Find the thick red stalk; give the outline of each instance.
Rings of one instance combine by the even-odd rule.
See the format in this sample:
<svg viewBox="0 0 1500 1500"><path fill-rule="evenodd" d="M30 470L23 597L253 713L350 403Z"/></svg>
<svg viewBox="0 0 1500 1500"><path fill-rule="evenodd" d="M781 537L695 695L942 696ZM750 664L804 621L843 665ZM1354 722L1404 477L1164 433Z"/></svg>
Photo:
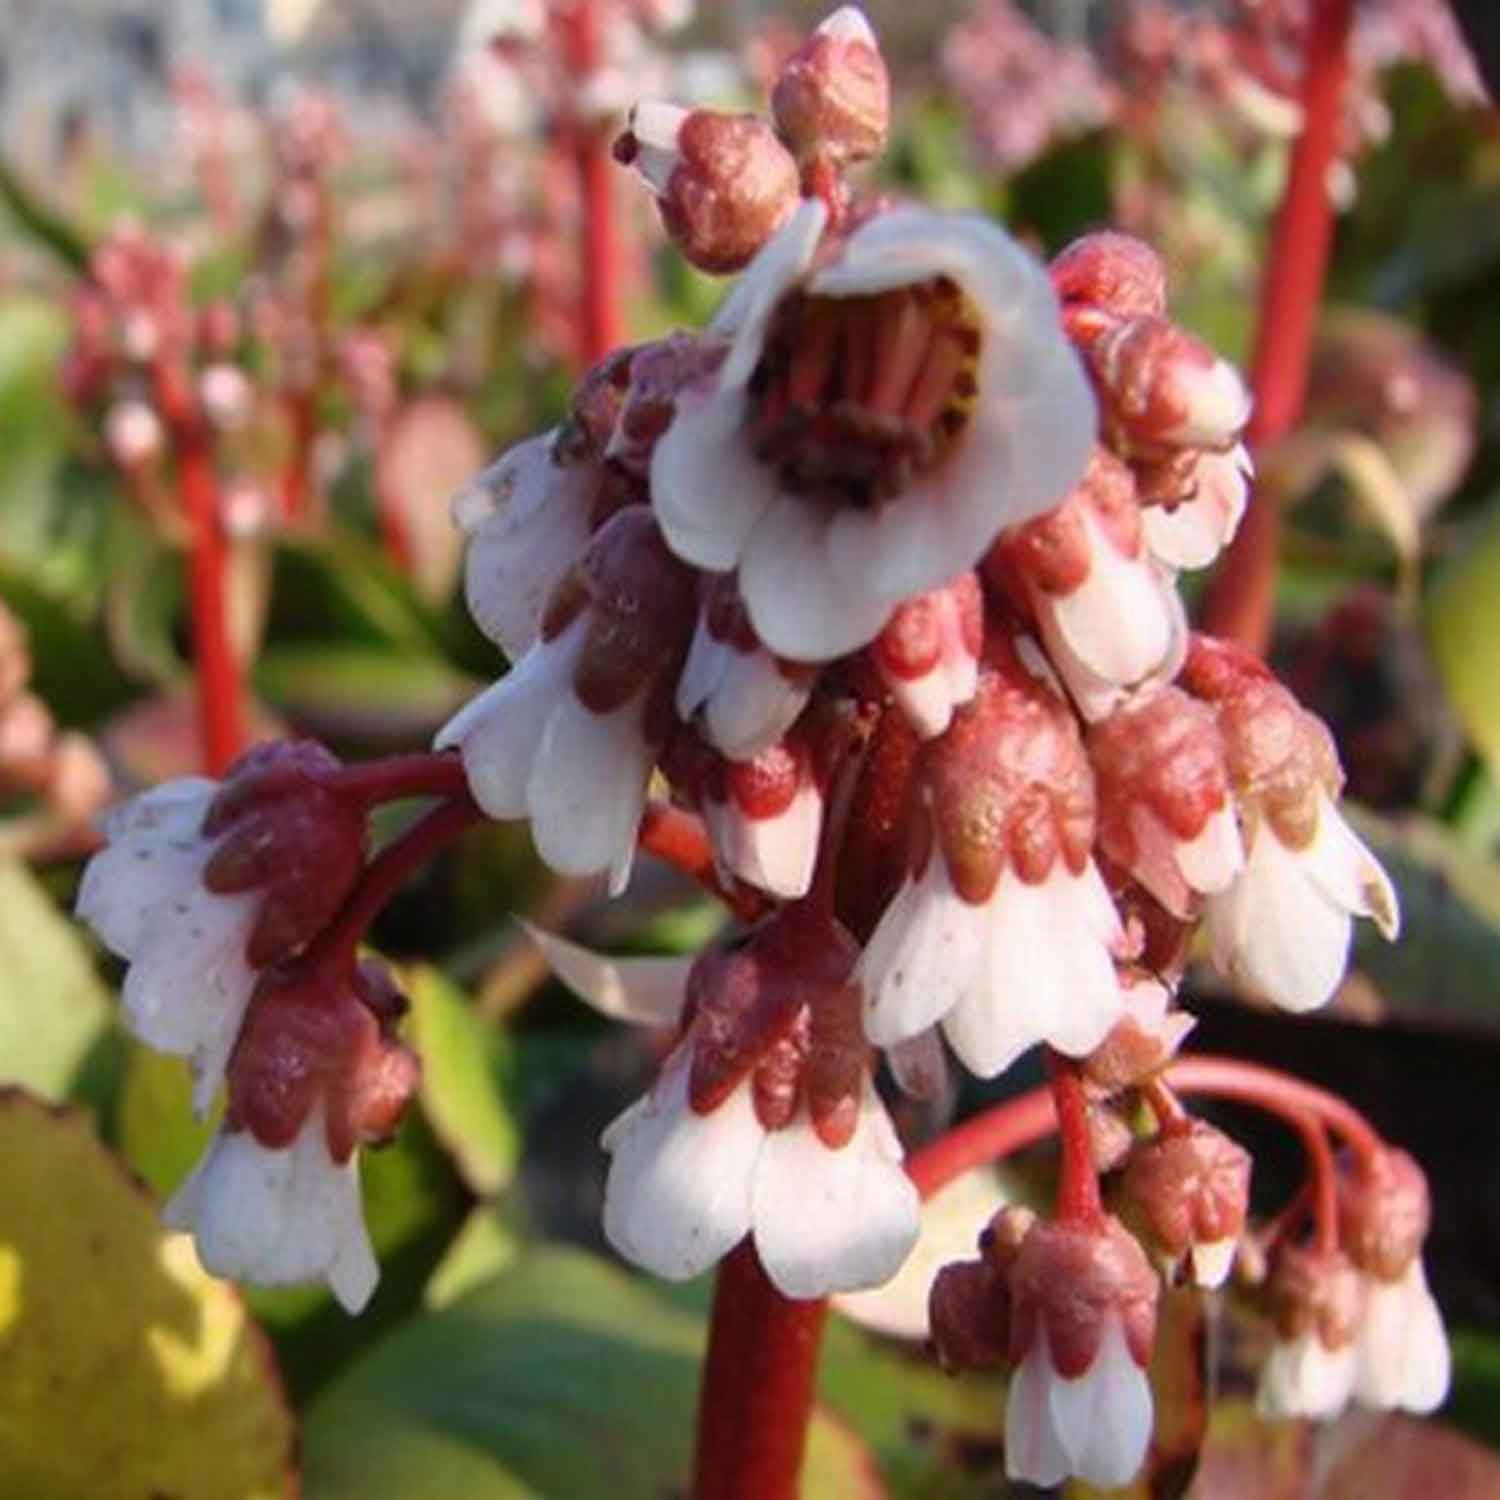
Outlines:
<svg viewBox="0 0 1500 1500"><path fill-rule="evenodd" d="M783 1297L769 1281L750 1240L745 1240L719 1266L700 1396L692 1500L797 1500L799 1477L813 1405L818 1357L828 1309L826 1299L799 1301Z"/></svg>
<svg viewBox="0 0 1500 1500"><path fill-rule="evenodd" d="M418 796L461 797L467 792L467 779L461 758L455 751L419 752L351 765L338 770L334 783L340 792L370 807L383 802Z"/></svg>
<svg viewBox="0 0 1500 1500"><path fill-rule="evenodd" d="M1303 127L1292 156L1287 184L1273 233L1262 291L1252 375L1254 408L1247 431L1249 446L1257 452L1287 432L1301 414L1313 333L1324 284L1332 234L1332 210L1328 185L1341 123L1341 101L1348 70L1348 43L1354 0L1315 0L1307 43L1302 91ZM1274 608L1274 586L1281 528L1278 501L1267 495L1249 506L1237 535L1210 584L1203 609L1203 627L1263 656L1270 642Z"/></svg>
<svg viewBox="0 0 1500 1500"><path fill-rule="evenodd" d="M620 282L620 250L614 206L615 169L608 126L604 122L575 114L569 125L580 190L583 225L580 249L580 355L584 366L589 368L625 341ZM601 64L600 0L575 0L567 40L568 61L580 86Z"/></svg>
<svg viewBox="0 0 1500 1500"><path fill-rule="evenodd" d="M221 775L246 746L243 674L230 634L228 600L228 550L223 530L217 477L207 434L199 422L189 421L178 428L177 456L179 480L190 529L189 577L192 636L200 735L206 767L210 775Z"/></svg>
<svg viewBox="0 0 1500 1500"><path fill-rule="evenodd" d="M1083 1087L1076 1064L1048 1047L1046 1054L1050 1088L1056 1114L1061 1146L1060 1171L1055 1210L1058 1221L1083 1228L1096 1228L1104 1219L1098 1177L1095 1169Z"/></svg>

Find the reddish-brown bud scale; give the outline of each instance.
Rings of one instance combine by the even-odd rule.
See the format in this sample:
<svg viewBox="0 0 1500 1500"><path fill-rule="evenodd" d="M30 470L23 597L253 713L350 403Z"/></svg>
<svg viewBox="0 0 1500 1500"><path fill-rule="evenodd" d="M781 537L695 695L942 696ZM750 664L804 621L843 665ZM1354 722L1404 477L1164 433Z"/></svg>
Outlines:
<svg viewBox="0 0 1500 1500"><path fill-rule="evenodd" d="M1365 1290L1359 1273L1342 1252L1325 1252L1284 1242L1277 1247L1265 1288L1268 1311L1280 1337L1289 1341L1313 1330L1324 1347L1331 1351L1347 1346L1357 1334L1365 1303Z"/></svg>
<svg viewBox="0 0 1500 1500"><path fill-rule="evenodd" d="M950 1371L989 1369L1005 1364L1010 1346L1009 1296L1005 1275L983 1260L951 1263L940 1270L929 1293L929 1322L932 1350L943 1368Z"/></svg>
<svg viewBox="0 0 1500 1500"><path fill-rule="evenodd" d="M811 1120L822 1142L832 1150L848 1144L858 1124L871 1050L862 1033L859 993L853 986L824 994L810 1009L809 1047L805 1075L805 1087Z"/></svg>
<svg viewBox="0 0 1500 1500"><path fill-rule="evenodd" d="M612 352L584 373L574 390L568 414L561 427L554 445L554 456L562 464L601 463L620 415L636 358L644 346L629 346Z"/></svg>
<svg viewBox="0 0 1500 1500"><path fill-rule="evenodd" d="M1105 435L1112 447L1145 456L1167 453L1183 445L1182 434L1192 429L1191 386L1211 379L1220 361L1210 348L1163 317L1144 316L1123 320L1090 340L1082 350L1100 398Z"/></svg>
<svg viewBox="0 0 1500 1500"><path fill-rule="evenodd" d="M643 479L647 475L655 443L672 421L678 396L684 388L712 375L722 363L728 347L722 339L683 331L633 350L623 391L609 412L611 427L599 439L599 453L607 453L611 464L621 466Z"/></svg>
<svg viewBox="0 0 1500 1500"><path fill-rule="evenodd" d="M1096 827L1093 779L1074 718L1064 703L1012 658L998 657L982 671L975 698L956 712L949 730L927 748L925 772L937 839L957 891L975 905L987 900L1008 862L1029 884L1043 881L1060 858L1075 875L1086 863Z"/></svg>
<svg viewBox="0 0 1500 1500"><path fill-rule="evenodd" d="M785 1128L792 1122L802 1101L808 1038L809 1013L803 1008L790 1032L772 1044L754 1070L752 1077L752 1098L758 1120L767 1131Z"/></svg>
<svg viewBox="0 0 1500 1500"><path fill-rule="evenodd" d="M1144 242L1126 234L1106 231L1087 235L1071 243L1053 259L1049 269L1054 288L1063 304L1084 303L1118 319L1165 315L1166 309L1166 267L1157 252Z"/></svg>
<svg viewBox="0 0 1500 1500"><path fill-rule="evenodd" d="M1410 1154L1395 1148L1385 1148L1376 1155L1357 1159L1350 1170L1341 1175L1339 1187L1340 1239L1352 1263L1360 1270L1385 1281L1397 1281L1421 1251L1431 1223L1431 1205L1426 1176Z"/></svg>
<svg viewBox="0 0 1500 1500"><path fill-rule="evenodd" d="M1185 1130L1165 1133L1137 1146L1129 1156L1121 1186L1129 1220L1140 1224L1155 1243L1170 1257L1181 1257L1193 1247L1235 1238L1242 1232L1246 1218L1252 1162L1248 1152L1217 1129L1200 1121L1191 1121Z"/></svg>
<svg viewBox="0 0 1500 1500"><path fill-rule="evenodd" d="M977 659L983 647L983 598L976 573L966 572L944 589L920 595L898 606L871 648L883 669L896 678L910 680L922 677L937 667L945 647L944 606L947 599L957 606L961 644Z"/></svg>
<svg viewBox="0 0 1500 1500"><path fill-rule="evenodd" d="M844 25L845 12L839 12L820 27L787 61L772 90L771 108L776 127L800 162L821 159L839 167L871 159L883 152L890 124L890 78L872 34L862 23Z"/></svg>
<svg viewBox="0 0 1500 1500"><path fill-rule="evenodd" d="M1128 1350L1140 1366L1147 1366L1155 1332L1158 1281L1138 1243L1115 1218L1106 1218L1101 1228L1087 1228L1059 1222L1038 1221L1021 1245L1010 1274L1011 1310L1010 1362L1019 1365L1043 1326L1053 1362L1060 1376L1073 1379L1088 1371L1098 1352L1106 1314L1119 1313Z"/></svg>

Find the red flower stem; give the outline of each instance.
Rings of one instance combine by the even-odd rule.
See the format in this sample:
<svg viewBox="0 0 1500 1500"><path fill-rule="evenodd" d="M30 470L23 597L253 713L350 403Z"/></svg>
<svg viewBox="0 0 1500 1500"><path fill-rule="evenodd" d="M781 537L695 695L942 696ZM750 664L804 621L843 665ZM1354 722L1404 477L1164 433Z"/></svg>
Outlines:
<svg viewBox="0 0 1500 1500"><path fill-rule="evenodd" d="M327 967L341 973L353 972L358 945L378 914L413 874L475 822L482 820L483 813L466 793L438 803L392 841L368 864L357 886L332 924L324 930L303 960L308 968Z"/></svg>
<svg viewBox="0 0 1500 1500"><path fill-rule="evenodd" d="M1287 183L1272 237L1262 291L1251 384L1255 403L1245 438L1256 453L1291 429L1303 406L1314 326L1324 284L1332 236L1332 213L1327 178L1335 158L1341 119L1341 99L1347 75L1353 0L1314 0L1307 44L1302 94L1303 126L1292 156ZM1210 584L1203 611L1203 628L1263 656L1270 642L1281 519L1273 496L1249 506L1237 535Z"/></svg>
<svg viewBox="0 0 1500 1500"><path fill-rule="evenodd" d="M461 797L467 792L467 781L461 758L455 751L416 753L347 766L339 770L332 779L334 787L367 807L407 797L430 796L449 798Z"/></svg>
<svg viewBox="0 0 1500 1500"><path fill-rule="evenodd" d="M1094 1164L1085 1097L1077 1065L1049 1047L1046 1052L1049 1081L1059 1131L1061 1150L1060 1174L1055 1209L1057 1220L1081 1227L1094 1227L1101 1223L1103 1216L1098 1177Z"/></svg>
<svg viewBox="0 0 1500 1500"><path fill-rule="evenodd" d="M200 422L191 419L176 427L178 475L190 531L189 572L191 624L200 735L204 759L209 775L220 776L245 748L247 738L244 714L243 672L230 635L227 592L228 550L223 532L218 483L208 437Z"/></svg>
<svg viewBox="0 0 1500 1500"><path fill-rule="evenodd" d="M638 845L640 849L672 865L719 899L742 921L753 922L765 914L769 904L760 893L736 882L726 883L720 879L714 860L712 846L700 818L662 802L652 801L646 808L638 833Z"/></svg>
<svg viewBox="0 0 1500 1500"><path fill-rule="evenodd" d="M582 204L583 231L580 248L580 354L585 367L590 367L625 341L619 279L620 249L614 207L615 167L607 125L577 115L569 124ZM567 39L569 60L578 82L588 78L600 65L599 0L576 0Z"/></svg>
<svg viewBox="0 0 1500 1500"><path fill-rule="evenodd" d="M769 1281L749 1238L723 1259L718 1271L699 1405L692 1500L798 1500L799 1477L813 1405L817 1364L827 1311L826 1298L803 1301L784 1298Z"/></svg>
<svg viewBox="0 0 1500 1500"><path fill-rule="evenodd" d="M1364 1161L1385 1148L1380 1136L1361 1114L1338 1096L1276 1070L1226 1057L1204 1055L1182 1058L1165 1071L1164 1079L1177 1095L1203 1094L1241 1102L1288 1120L1300 1129L1300 1122L1311 1117L1332 1130ZM1038 1088L992 1108L939 1137L908 1159L907 1170L922 1196L927 1199L965 1172L1004 1158L1030 1146L1055 1132L1058 1117L1051 1088Z"/></svg>

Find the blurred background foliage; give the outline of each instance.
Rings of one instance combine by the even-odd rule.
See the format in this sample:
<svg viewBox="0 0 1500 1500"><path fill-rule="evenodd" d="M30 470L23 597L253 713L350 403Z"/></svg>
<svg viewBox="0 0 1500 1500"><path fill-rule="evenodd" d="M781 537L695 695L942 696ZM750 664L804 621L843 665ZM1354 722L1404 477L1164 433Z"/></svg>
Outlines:
<svg viewBox="0 0 1500 1500"><path fill-rule="evenodd" d="M0 1492L18 1497L555 1496L679 1494L687 1469L707 1287L660 1288L612 1264L599 1236L600 1127L650 1079L651 1045L609 1030L548 983L508 911L619 950L685 951L720 920L664 870L646 867L622 904L544 873L517 828L476 831L395 901L374 937L402 970L425 1072L419 1109L391 1148L366 1155L364 1194L384 1278L368 1314L350 1322L321 1290L243 1294L209 1279L149 1210L186 1173L210 1128L190 1121L186 1069L128 1040L115 1017L114 971L67 915L95 813L110 799L201 763L190 692L180 500L161 452L131 449L129 419L150 393L87 379L89 267L127 219L180 258L190 316L234 322L204 358L242 377L216 456L232 536L233 628L253 667L256 732L314 734L354 758L416 746L503 663L466 617L447 497L491 453L559 419L577 362L576 201L542 93L458 48L459 0L181 0L163 5L5 0L0 189L0 1254ZM1343 1091L1428 1166L1438 1207L1429 1264L1456 1337L1457 1381L1442 1427L1356 1414L1326 1431L1259 1424L1248 1400L1257 1328L1227 1303L1176 1309L1157 1370L1164 1415L1150 1493L1180 1493L1205 1422L1203 1495L1496 1495L1500 1436L1500 1136L1492 1127L1500 1032L1500 137L1494 112L1418 28L1361 62L1341 178L1333 276L1303 423L1261 462L1257 503L1287 507L1275 657L1296 692L1334 726L1366 831L1400 884L1408 928L1399 947L1364 946L1336 1003L1318 1018L1271 1017L1200 980L1198 1045L1273 1059ZM1286 166L1288 132L1270 99L1182 30L1202 7L1080 0L917 7L871 2L897 79L900 126L884 186L996 215L1043 252L1106 222L1143 234L1169 259L1176 316L1237 360L1250 357L1258 274ZM807 1494L970 1497L1004 1493L998 1388L941 1376L912 1348L839 1323L826 1352ZM634 55L619 88L753 104L776 59L821 6L713 5ZM621 175L617 197L631 331L641 337L702 319L719 292L664 251L645 199ZM1286 1142L1231 1119L1261 1160L1260 1191L1274 1205L1295 1170ZM999 1092L970 1082L950 1110L970 1111ZM966 1253L973 1213L943 1231ZM908 1110L913 1139L940 1122Z"/></svg>

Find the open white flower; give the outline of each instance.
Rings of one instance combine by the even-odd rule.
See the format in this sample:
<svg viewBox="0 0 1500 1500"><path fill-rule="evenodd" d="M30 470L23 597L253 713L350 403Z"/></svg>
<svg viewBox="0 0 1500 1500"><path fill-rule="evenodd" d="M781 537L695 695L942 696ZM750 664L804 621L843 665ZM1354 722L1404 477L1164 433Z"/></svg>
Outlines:
<svg viewBox="0 0 1500 1500"><path fill-rule="evenodd" d="M261 1145L248 1131L221 1129L188 1179L181 1185L163 1213L167 1225L193 1233L203 1265L216 1275L273 1286L325 1280L347 1312L359 1312L370 1299L379 1273L362 1215L357 1150L344 1163L335 1163L329 1151L323 1105L314 1107L290 1148L273 1150Z"/></svg>
<svg viewBox="0 0 1500 1500"><path fill-rule="evenodd" d="M1420 1415L1435 1411L1447 1394L1451 1371L1451 1355L1440 1311L1428 1287L1421 1256L1414 1256L1403 1274L1392 1282L1367 1274L1364 1312L1356 1340L1355 1398L1364 1405L1382 1409L1403 1409Z"/></svg>
<svg viewBox="0 0 1500 1500"><path fill-rule="evenodd" d="M583 551L589 539L589 508L597 475L590 465L559 463L554 453L555 429L516 445L467 484L453 500L453 519L468 539L464 573L466 600L476 624L515 662L534 644L543 610L555 586Z"/></svg>
<svg viewBox="0 0 1500 1500"><path fill-rule="evenodd" d="M126 1022L132 1033L155 1049L188 1058L195 1076L194 1107L204 1115L218 1088L257 979L245 952L262 900L259 890L222 896L203 884L203 871L219 842L201 833L205 817L220 783L202 778L182 778L150 790L113 812L105 822L107 845L88 862L79 894L76 911L107 947L130 964L121 990Z"/></svg>
<svg viewBox="0 0 1500 1500"><path fill-rule="evenodd" d="M688 1097L692 1045L686 1044L669 1059L651 1093L615 1120L601 1140L612 1159L606 1186L604 1227L611 1244L630 1260L670 1280L688 1279L706 1270L750 1233L770 1281L787 1297L806 1298L880 1285L896 1272L918 1237L919 1211L916 1191L901 1165L902 1151L887 1114L867 1079L854 1137L834 1150L820 1139L803 1106L787 1126L768 1132L758 1118L748 1078L708 1114L694 1111Z"/></svg>
<svg viewBox="0 0 1500 1500"><path fill-rule="evenodd" d="M1291 1338L1276 1340L1262 1370L1257 1390L1257 1409L1263 1416L1288 1418L1297 1417L1325 1420L1338 1416L1348 1404L1357 1374L1357 1350L1353 1341L1329 1350L1313 1327Z"/></svg>
<svg viewBox="0 0 1500 1500"><path fill-rule="evenodd" d="M935 851L922 874L902 887L877 926L855 970L863 994L865 1034L875 1044L888 1047L939 1023L962 1062L979 1076L997 1076L1034 1044L1044 1042L1071 1056L1084 1056L1100 1045L1124 1011L1124 1000L1110 951L1120 938L1119 918L1092 861L1075 875L1060 858L1045 880L1034 884L1006 868L986 902L971 904L956 891L943 857Z"/></svg>
<svg viewBox="0 0 1500 1500"><path fill-rule="evenodd" d="M1328 795L1319 791L1314 835L1303 848L1290 847L1278 837L1272 818L1258 815L1248 833L1246 866L1226 892L1208 897L1207 916L1213 962L1228 978L1285 1009L1300 1012L1319 1007L1331 997L1345 971L1354 915L1371 917L1387 940L1395 939L1400 925L1399 905L1392 883L1374 856L1349 827Z"/></svg>
<svg viewBox="0 0 1500 1500"><path fill-rule="evenodd" d="M1105 1314L1097 1354L1085 1371L1072 1379L1061 1375L1054 1362L1045 1325L1039 1325L1029 1349L1009 1384L1005 1430L1006 1469L1008 1477L1040 1486L1056 1486L1073 1475L1098 1488L1116 1488L1131 1482L1143 1463L1152 1431L1153 1405L1146 1373L1130 1352L1121 1315L1113 1310Z"/></svg>
<svg viewBox="0 0 1500 1500"><path fill-rule="evenodd" d="M999 531L1039 514L1058 502L1082 472L1095 433L1094 401L1077 358L1061 330L1056 301L1043 269L999 228L976 216L946 216L904 207L872 216L815 268L827 212L820 200L806 200L751 264L714 323L733 343L717 373L680 394L674 420L652 455L651 492L669 546L701 569L739 572L739 583L755 633L773 653L799 662L828 660L870 642L897 603L945 583L976 562Z"/></svg>

